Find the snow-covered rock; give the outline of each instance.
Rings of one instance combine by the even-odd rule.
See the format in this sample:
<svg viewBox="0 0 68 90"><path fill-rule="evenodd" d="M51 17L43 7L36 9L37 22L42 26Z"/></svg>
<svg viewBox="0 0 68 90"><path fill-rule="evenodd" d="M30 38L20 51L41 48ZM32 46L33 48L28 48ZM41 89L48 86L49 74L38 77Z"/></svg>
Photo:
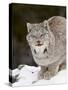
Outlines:
<svg viewBox="0 0 68 90"><path fill-rule="evenodd" d="M12 76L17 76L17 82L13 83L12 86L23 86L23 85L31 85L33 82L37 81L38 78L38 73L40 71L40 67L28 66L28 65L25 65L23 68L21 68L21 70L18 69L12 71L13 72L13 75ZM16 75L15 74L16 73ZM15 72L15 73L14 73ZM18 76L17 76L18 75Z"/></svg>
<svg viewBox="0 0 68 90"><path fill-rule="evenodd" d="M40 67L28 66L28 65L24 65L24 67L21 68L20 70L19 69L12 70L12 76L14 76L14 77L17 76L16 78L17 78L17 81L15 83L12 84L13 87L15 87L15 86L26 86L26 85L48 85L48 84L62 84L62 83L66 83L66 79L68 78L66 76L67 74L66 73L67 73L66 70L63 70L57 73L57 75L50 79L50 80L44 80L43 78L42 80L38 80L38 73L40 71ZM35 81L36 81L36 82ZM34 83L35 82L35 83Z"/></svg>

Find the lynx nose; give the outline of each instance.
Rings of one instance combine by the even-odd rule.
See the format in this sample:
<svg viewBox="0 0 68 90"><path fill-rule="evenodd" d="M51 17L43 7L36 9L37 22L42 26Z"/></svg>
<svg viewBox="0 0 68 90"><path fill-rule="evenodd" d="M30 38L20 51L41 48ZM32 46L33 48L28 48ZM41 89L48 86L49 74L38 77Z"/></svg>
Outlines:
<svg viewBox="0 0 68 90"><path fill-rule="evenodd" d="M42 42L38 40L37 43L36 47L37 46L42 46L44 44L40 43Z"/></svg>
<svg viewBox="0 0 68 90"><path fill-rule="evenodd" d="M38 39L37 43L40 44L40 41Z"/></svg>

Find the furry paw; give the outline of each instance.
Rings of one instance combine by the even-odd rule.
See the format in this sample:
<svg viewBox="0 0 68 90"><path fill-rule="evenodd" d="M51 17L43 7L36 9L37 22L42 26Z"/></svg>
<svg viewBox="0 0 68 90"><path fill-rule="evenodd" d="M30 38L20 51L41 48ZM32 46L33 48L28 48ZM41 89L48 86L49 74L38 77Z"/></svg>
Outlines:
<svg viewBox="0 0 68 90"><path fill-rule="evenodd" d="M50 71L46 71L44 74L44 79L48 80L52 78L50 77L53 77L52 73Z"/></svg>
<svg viewBox="0 0 68 90"><path fill-rule="evenodd" d="M64 63L60 65L59 70L62 70L66 68L66 63Z"/></svg>

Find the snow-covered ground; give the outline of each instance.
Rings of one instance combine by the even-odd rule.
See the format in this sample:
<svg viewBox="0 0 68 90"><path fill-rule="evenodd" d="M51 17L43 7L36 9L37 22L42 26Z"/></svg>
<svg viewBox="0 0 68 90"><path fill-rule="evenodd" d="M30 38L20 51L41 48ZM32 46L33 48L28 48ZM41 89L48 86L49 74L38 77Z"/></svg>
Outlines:
<svg viewBox="0 0 68 90"><path fill-rule="evenodd" d="M25 65L24 67L23 67L19 70L18 68L14 70L12 70L12 76L15 76L13 77L17 76L16 79L17 77L17 81L11 85L14 87L19 86L26 86L30 85L28 86L35 85L44 85L55 84L59 84L66 83L67 79L66 81L67 77L67 75L66 77L67 73L66 70L63 70L57 73L58 74L49 80L43 80L45 79L40 80L37 80L38 76L38 72L40 71L40 67L37 67Z"/></svg>

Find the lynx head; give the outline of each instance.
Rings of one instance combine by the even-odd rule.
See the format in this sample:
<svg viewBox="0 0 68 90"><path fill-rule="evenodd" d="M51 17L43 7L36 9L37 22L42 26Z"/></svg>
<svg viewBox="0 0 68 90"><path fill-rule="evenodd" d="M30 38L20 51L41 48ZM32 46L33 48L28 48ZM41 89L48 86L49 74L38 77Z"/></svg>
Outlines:
<svg viewBox="0 0 68 90"><path fill-rule="evenodd" d="M33 24L27 23L28 33L27 37L26 37L28 42L30 46L30 47L34 47L35 49L35 53L39 52L40 54L40 49L42 46L44 50L41 50L42 53L47 52L49 49L49 45L55 44L54 43L54 37L52 33L49 29L48 23L49 22L45 21L41 23ZM37 51L36 49L37 46ZM38 49L39 49L39 50L38 51Z"/></svg>
<svg viewBox="0 0 68 90"><path fill-rule="evenodd" d="M45 63L46 65L50 63L50 61L48 59L53 56L55 41L55 40L54 36L49 27L48 22L49 21L45 21L41 23L33 24L27 23L28 33L26 37L32 52L33 56L34 59L36 63L40 65L44 65L45 60L44 62L45 59L47 63Z"/></svg>
<svg viewBox="0 0 68 90"><path fill-rule="evenodd" d="M56 48L55 49L57 43L58 43L56 38L60 39L58 37L58 36L60 33L64 33L65 31L64 32L65 28L65 18L58 16L53 16L55 17L51 17L51 18L40 23L33 23L35 24L27 23L27 25L28 33L26 37L32 52L33 56L33 57L35 61L38 65L47 65L55 62L55 58L53 61L54 54L55 56L55 51L57 51ZM59 50L57 47L58 51L59 51Z"/></svg>

